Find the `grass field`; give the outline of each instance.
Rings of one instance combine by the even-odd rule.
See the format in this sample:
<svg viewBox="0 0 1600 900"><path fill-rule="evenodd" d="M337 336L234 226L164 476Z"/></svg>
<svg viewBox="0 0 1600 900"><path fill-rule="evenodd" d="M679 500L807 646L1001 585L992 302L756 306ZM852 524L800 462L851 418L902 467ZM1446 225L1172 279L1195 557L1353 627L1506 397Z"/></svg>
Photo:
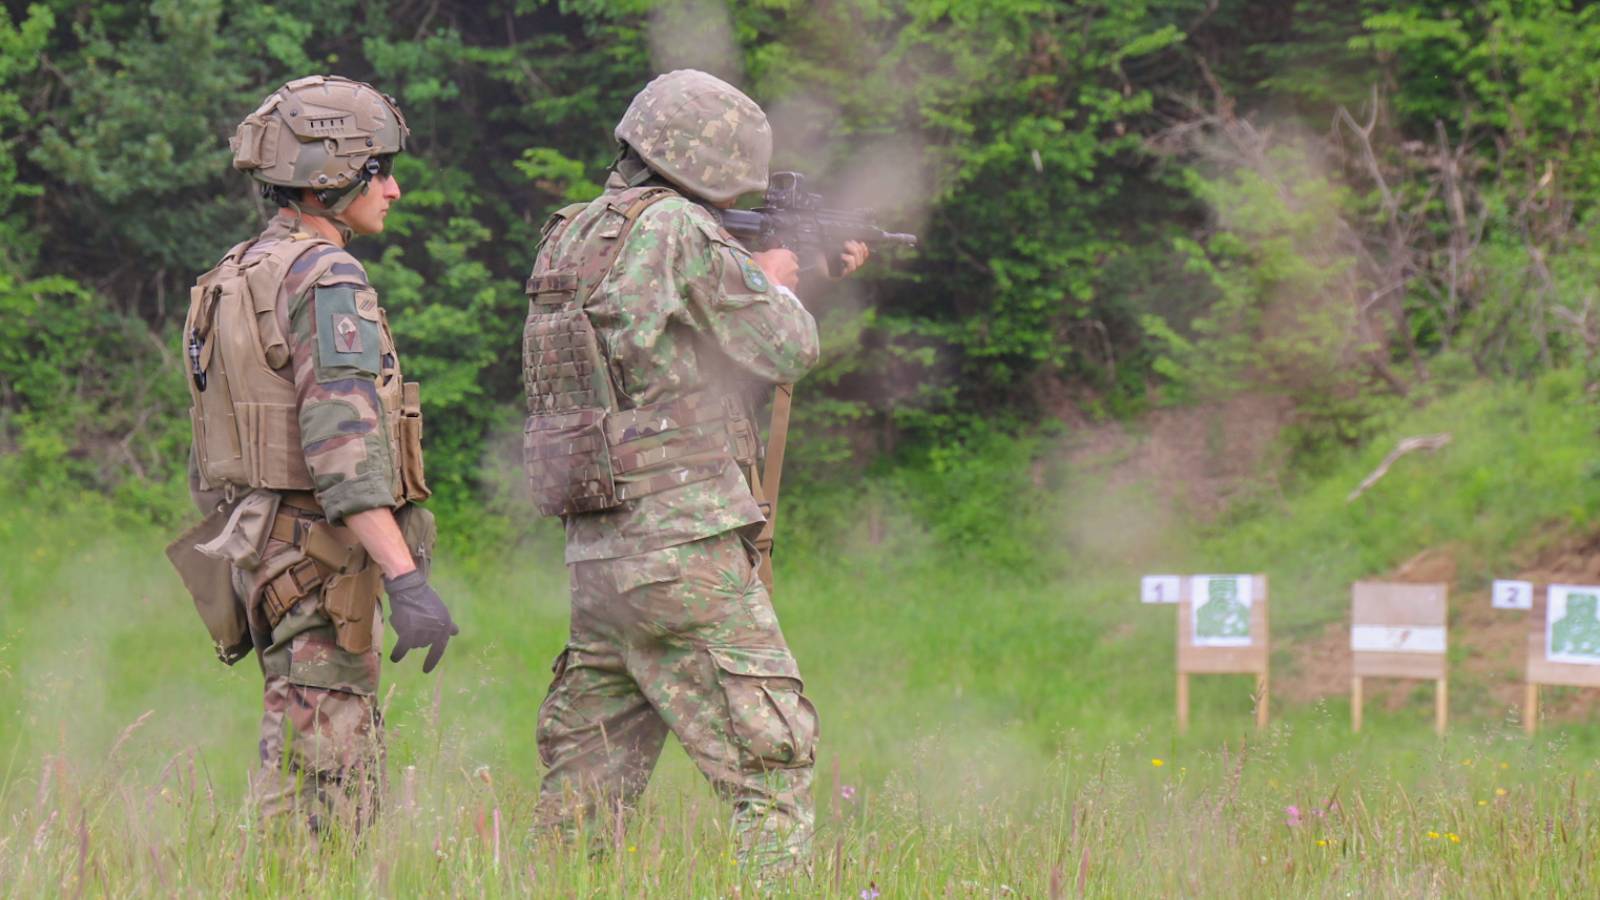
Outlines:
<svg viewBox="0 0 1600 900"><path fill-rule="evenodd" d="M1478 387L1396 418L1389 433L1315 479L1262 497L1203 530L1166 529L1161 541L1120 549L1115 538L1137 496L1100 492L1094 473L1054 472L1034 560L996 565L947 545L906 504L880 503L874 543L859 515L832 537L808 532L780 562L777 605L823 719L817 791L819 834L811 879L755 886L732 864L724 811L675 747L665 758L642 811L603 859L528 845L526 826L539 779L533 719L565 632L565 581L548 531L511 550L443 561L438 584L464 627L439 672L425 678L412 661L385 676L391 789L384 820L359 847L262 845L242 808L259 710L259 675L249 660L230 670L211 660L200 626L160 552L166 537L153 528L115 526L94 500L44 516L8 502L0 521L0 895L407 895L421 894L591 896L939 896L1595 896L1600 729L1580 716L1548 721L1535 741L1477 684L1456 690L1452 732L1441 741L1430 733L1431 688L1369 710L1367 730L1352 737L1343 696L1276 706L1269 731L1252 730L1249 680L1224 675L1196 682L1193 731L1179 738L1172 727L1172 609L1137 604L1140 571L1262 570L1271 574L1275 677L1295 671L1299 643L1344 616L1351 579L1382 574L1420 550L1448 543L1463 560L1453 608L1487 603L1486 582L1555 538L1591 531L1600 510L1592 411L1575 376L1561 372L1533 386ZM1435 458L1406 460L1356 504L1343 499L1400 436L1450 430L1456 440ZM1107 533L1088 545L1049 519L1107 515Z"/></svg>

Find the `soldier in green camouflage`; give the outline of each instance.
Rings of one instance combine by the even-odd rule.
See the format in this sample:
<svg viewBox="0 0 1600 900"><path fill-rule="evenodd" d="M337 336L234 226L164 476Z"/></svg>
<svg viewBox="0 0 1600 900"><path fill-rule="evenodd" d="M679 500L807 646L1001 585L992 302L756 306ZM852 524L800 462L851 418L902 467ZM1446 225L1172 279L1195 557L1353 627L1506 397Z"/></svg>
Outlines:
<svg viewBox="0 0 1600 900"><path fill-rule="evenodd" d="M543 511L564 515L571 594L571 629L538 718L538 747L547 770L535 814L541 827L576 836L585 826L634 806L671 731L721 796L731 802L741 861L767 875L805 865L813 831L811 788L818 721L758 570L752 539L765 518L743 470L754 463L753 401L773 385L797 380L817 361L816 322L795 296L799 260L786 249L752 254L720 225L717 210L766 185L772 135L762 109L737 89L705 73L685 69L658 77L636 96L615 132L622 151L603 195L562 211L548 224L529 283L532 302L523 351L531 414L526 439L528 469ZM852 243L842 255L848 272L866 261L866 247Z"/></svg>
<svg viewBox="0 0 1600 900"><path fill-rule="evenodd" d="M404 383L387 321L362 266L344 247L353 236L380 233L390 206L402 193L390 169L409 132L394 102L370 86L342 78L314 76L285 84L240 125L232 141L235 168L250 173L281 208L258 237L235 247L194 289L188 323L195 440L190 476L202 512L232 513L219 544L233 543L234 585L265 679L258 770L251 789L264 819L290 813L304 816L318 833L332 821L359 828L374 811L382 780L382 727L376 702L382 635L379 587L390 596L389 618L398 635L393 660L415 647L430 647L423 670L431 671L457 628L425 576L432 535L432 516L413 504L429 496L422 469L418 386Z"/></svg>

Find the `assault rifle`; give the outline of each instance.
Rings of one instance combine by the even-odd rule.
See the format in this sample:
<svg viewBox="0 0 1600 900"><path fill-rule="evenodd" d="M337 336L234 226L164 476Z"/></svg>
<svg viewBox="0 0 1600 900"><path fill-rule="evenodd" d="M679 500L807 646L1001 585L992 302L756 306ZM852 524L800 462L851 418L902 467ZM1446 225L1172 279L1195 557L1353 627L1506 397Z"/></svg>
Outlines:
<svg viewBox="0 0 1600 900"><path fill-rule="evenodd" d="M860 241L870 246L889 245L916 247L917 235L887 231L871 222L871 211L827 208L821 195L803 191L804 176L796 172L778 172L771 175L762 206L752 210L730 209L720 211L723 226L754 252L783 247L803 256L819 252L827 259L830 273L836 277L842 274L841 255L846 241Z"/></svg>
<svg viewBox="0 0 1600 900"><path fill-rule="evenodd" d="M830 275L843 275L842 254L846 241L860 241L870 246L889 245L915 247L919 239L913 234L889 232L873 223L868 210L833 209L825 206L822 196L802 190L804 176L796 172L772 173L762 206L752 210L728 209L719 211L723 227L752 251L785 248L805 257L819 252L827 259ZM776 385L763 465L751 467L750 476L752 491L767 519L755 542L761 557L758 573L770 591L773 583L771 559L793 384Z"/></svg>

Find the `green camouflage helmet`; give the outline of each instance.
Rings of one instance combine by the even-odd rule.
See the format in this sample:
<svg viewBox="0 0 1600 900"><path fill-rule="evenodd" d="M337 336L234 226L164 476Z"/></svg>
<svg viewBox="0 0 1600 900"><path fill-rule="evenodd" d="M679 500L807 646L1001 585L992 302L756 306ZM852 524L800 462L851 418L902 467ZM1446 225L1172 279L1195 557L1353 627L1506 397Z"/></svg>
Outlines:
<svg viewBox="0 0 1600 900"><path fill-rule="evenodd" d="M233 153L233 167L270 186L337 191L352 185L370 158L403 151L409 128L393 99L364 83L337 76L311 76L289 82L266 98L260 107L241 122L229 143Z"/></svg>
<svg viewBox="0 0 1600 900"><path fill-rule="evenodd" d="M691 195L716 203L728 202L747 192L766 189L773 136L766 116L757 104L737 88L705 72L685 68L658 76L636 95L615 130L615 138L629 145L651 169Z"/></svg>

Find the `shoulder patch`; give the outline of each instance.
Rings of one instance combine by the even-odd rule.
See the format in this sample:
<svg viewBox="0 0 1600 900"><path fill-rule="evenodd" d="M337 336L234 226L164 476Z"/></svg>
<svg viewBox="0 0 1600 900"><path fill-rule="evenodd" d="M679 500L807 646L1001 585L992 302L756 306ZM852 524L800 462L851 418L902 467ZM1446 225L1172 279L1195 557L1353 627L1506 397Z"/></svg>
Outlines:
<svg viewBox="0 0 1600 900"><path fill-rule="evenodd" d="M374 377L379 373L381 340L375 292L351 284L317 285L314 299L317 335L317 355L316 376L319 384L359 374Z"/></svg>
<svg viewBox="0 0 1600 900"><path fill-rule="evenodd" d="M766 293L770 287L769 279L752 257L741 254L734 254L738 261L745 285L752 291L759 293Z"/></svg>

